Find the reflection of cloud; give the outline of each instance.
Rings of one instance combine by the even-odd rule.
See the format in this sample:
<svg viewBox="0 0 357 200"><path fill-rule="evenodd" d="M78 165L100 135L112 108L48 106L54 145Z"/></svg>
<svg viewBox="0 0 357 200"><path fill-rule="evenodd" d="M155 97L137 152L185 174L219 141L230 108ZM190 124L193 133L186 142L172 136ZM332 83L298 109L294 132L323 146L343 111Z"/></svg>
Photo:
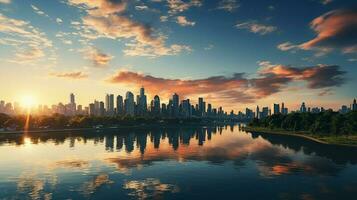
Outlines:
<svg viewBox="0 0 357 200"><path fill-rule="evenodd" d="M62 160L64 161L59 161L54 164L54 167L58 167L74 169L85 169L89 167L89 163L88 161L78 160Z"/></svg>
<svg viewBox="0 0 357 200"><path fill-rule="evenodd" d="M89 196L95 192L98 188L105 185L114 183L114 182L110 180L108 175L106 174L100 174L91 180L84 183L80 189L80 190L85 196Z"/></svg>
<svg viewBox="0 0 357 200"><path fill-rule="evenodd" d="M46 184L50 184L51 185L53 189L57 183L57 177L53 175L49 175L44 177L40 177L35 173L22 173L18 179L17 184L17 193L21 195L29 196L30 199L41 199L50 200L52 197L52 193L48 193L44 191L45 189Z"/></svg>
<svg viewBox="0 0 357 200"><path fill-rule="evenodd" d="M160 180L152 178L147 178L147 179L140 181L135 180L131 181L126 181L124 184L123 188L132 191L128 194L131 196L134 196L135 198L142 199L152 198L157 199L155 198L160 198L161 195L168 192L173 193L179 192L179 190L178 186L167 184L161 183Z"/></svg>

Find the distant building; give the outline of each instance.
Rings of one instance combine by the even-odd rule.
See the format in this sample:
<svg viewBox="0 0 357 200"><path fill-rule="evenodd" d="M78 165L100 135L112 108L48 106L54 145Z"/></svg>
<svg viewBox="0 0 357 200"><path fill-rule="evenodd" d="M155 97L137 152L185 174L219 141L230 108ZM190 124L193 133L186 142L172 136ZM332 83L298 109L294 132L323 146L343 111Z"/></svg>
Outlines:
<svg viewBox="0 0 357 200"><path fill-rule="evenodd" d="M160 104L161 106L160 101L160 97L157 95L156 94L153 100L152 111L155 115L159 115L161 111Z"/></svg>
<svg viewBox="0 0 357 200"><path fill-rule="evenodd" d="M135 106L134 97L133 93L128 91L126 94L126 97L124 103L125 110L125 114L129 116L134 116L135 112Z"/></svg>
<svg viewBox="0 0 357 200"><path fill-rule="evenodd" d="M137 97L137 113L142 116L146 114L147 110L147 96L145 94L145 90L142 86L142 88L140 88L140 93Z"/></svg>
<svg viewBox="0 0 357 200"><path fill-rule="evenodd" d="M122 115L124 112L124 106L123 97L120 95L119 94L116 98L116 111L117 115Z"/></svg>
<svg viewBox="0 0 357 200"><path fill-rule="evenodd" d="M178 117L179 113L179 95L175 93L172 98L172 113L173 117Z"/></svg>
<svg viewBox="0 0 357 200"><path fill-rule="evenodd" d="M105 102L105 106L107 115L113 115L114 113L114 95L112 94L107 94L106 97Z"/></svg>
<svg viewBox="0 0 357 200"><path fill-rule="evenodd" d="M304 102L302 102L302 104L300 108L300 112L305 113L307 111L306 106Z"/></svg>
<svg viewBox="0 0 357 200"><path fill-rule="evenodd" d="M352 111L357 111L357 106L356 99L354 99L352 106Z"/></svg>
<svg viewBox="0 0 357 200"><path fill-rule="evenodd" d="M274 102L273 106L273 110L274 114L279 114L280 112L280 105L279 104L275 104Z"/></svg>

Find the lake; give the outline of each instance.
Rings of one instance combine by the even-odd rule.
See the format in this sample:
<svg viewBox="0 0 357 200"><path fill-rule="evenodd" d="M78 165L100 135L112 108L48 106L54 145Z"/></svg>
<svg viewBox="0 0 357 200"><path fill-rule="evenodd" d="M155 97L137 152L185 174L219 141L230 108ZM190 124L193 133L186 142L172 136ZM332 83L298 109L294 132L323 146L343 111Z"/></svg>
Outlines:
<svg viewBox="0 0 357 200"><path fill-rule="evenodd" d="M149 199L299 199L303 200L322 199L357 199L357 148L332 146L320 144L300 138L244 132L240 130L238 125L230 125L221 127L189 127L183 126L160 128L143 128L94 131L51 133L34 133L23 135L0 135L0 199Z"/></svg>

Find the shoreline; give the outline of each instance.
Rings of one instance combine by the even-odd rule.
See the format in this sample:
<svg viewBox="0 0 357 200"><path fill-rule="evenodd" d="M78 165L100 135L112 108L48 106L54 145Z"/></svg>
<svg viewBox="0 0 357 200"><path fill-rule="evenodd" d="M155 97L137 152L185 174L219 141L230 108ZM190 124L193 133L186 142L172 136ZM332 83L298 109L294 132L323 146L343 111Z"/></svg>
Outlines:
<svg viewBox="0 0 357 200"><path fill-rule="evenodd" d="M177 126L178 125L164 124L152 124L150 125L147 124L143 125L130 125L113 127L93 128L71 128L51 129L46 129L32 130L24 131L26 130L10 131L0 131L0 136L3 135L17 134L34 133L54 133L58 132L58 133L62 132L81 131L95 131L112 130L130 128L150 128L159 127L164 128ZM181 126L186 126L184 127L191 126L203 126L201 127L213 126L222 125L220 124L178 124Z"/></svg>
<svg viewBox="0 0 357 200"><path fill-rule="evenodd" d="M270 134L280 135L298 137L313 141L321 144L328 145L342 146L349 147L356 147L357 149L357 137L352 139L353 140L354 139L355 144L344 143L345 140L341 141L337 140L336 142L336 139L347 139L343 137L348 137L347 135L339 136L325 136L322 138L316 137L318 136L309 135L305 133L302 132L296 133L290 131L282 130L271 130L266 128L258 127L243 127L242 129L245 131L252 132ZM334 139L333 141L324 141L324 139Z"/></svg>

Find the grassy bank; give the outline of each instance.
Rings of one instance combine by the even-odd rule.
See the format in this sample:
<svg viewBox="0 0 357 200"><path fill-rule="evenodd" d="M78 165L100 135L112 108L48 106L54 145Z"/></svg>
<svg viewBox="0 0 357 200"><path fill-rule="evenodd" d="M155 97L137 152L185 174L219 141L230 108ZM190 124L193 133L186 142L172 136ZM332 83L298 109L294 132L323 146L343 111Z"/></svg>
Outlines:
<svg viewBox="0 0 357 200"><path fill-rule="evenodd" d="M272 129L260 127L256 127L248 126L243 128L246 131L253 132L257 132L273 134L286 135L305 138L319 143L326 144L336 145L353 146L357 147L357 135L330 135L312 134L308 132L302 132L304 131L297 132L284 130L282 129Z"/></svg>

